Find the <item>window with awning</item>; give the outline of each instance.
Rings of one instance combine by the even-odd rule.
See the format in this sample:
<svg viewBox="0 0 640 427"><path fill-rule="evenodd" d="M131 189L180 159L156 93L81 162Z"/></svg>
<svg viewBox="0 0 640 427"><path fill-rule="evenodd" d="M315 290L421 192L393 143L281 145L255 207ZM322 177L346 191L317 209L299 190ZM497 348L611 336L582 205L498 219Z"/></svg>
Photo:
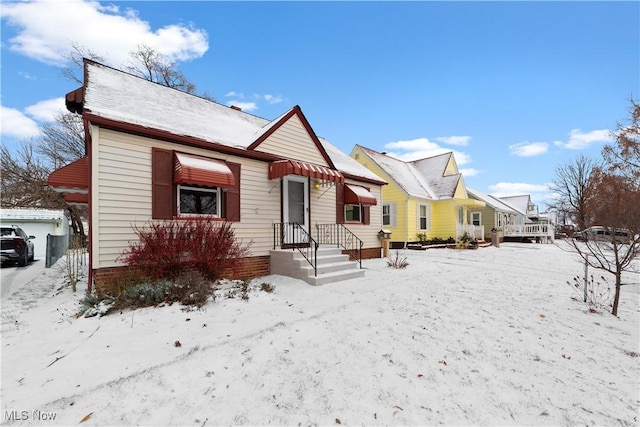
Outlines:
<svg viewBox="0 0 640 427"><path fill-rule="evenodd" d="M200 215L214 216L222 218L228 221L240 221L240 192L241 168L240 164L152 147L152 219L175 219L183 216Z"/></svg>
<svg viewBox="0 0 640 427"><path fill-rule="evenodd" d="M235 179L233 173L225 162L182 153L175 153L174 183L178 185L194 185L206 187L231 188L235 187Z"/></svg>
<svg viewBox="0 0 640 427"><path fill-rule="evenodd" d="M275 179L287 175L296 175L318 179L324 181L339 183L344 183L344 177L342 173L336 170L326 167L305 162L293 160L282 160L271 162L269 165L268 179Z"/></svg>
<svg viewBox="0 0 640 427"><path fill-rule="evenodd" d="M345 184L344 199L344 204L363 205L377 205L377 201L375 197L370 191L363 187L349 184Z"/></svg>

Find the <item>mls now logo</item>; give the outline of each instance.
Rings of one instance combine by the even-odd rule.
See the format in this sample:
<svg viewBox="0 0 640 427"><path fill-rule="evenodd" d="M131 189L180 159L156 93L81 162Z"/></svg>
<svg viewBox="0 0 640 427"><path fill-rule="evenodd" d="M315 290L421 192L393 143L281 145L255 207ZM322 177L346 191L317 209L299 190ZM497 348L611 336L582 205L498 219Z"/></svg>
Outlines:
<svg viewBox="0 0 640 427"><path fill-rule="evenodd" d="M44 412L37 410L30 411L22 410L21 411L15 410L9 411L4 411L4 421L24 421L28 420L43 421L51 421L55 420L57 414L54 412Z"/></svg>

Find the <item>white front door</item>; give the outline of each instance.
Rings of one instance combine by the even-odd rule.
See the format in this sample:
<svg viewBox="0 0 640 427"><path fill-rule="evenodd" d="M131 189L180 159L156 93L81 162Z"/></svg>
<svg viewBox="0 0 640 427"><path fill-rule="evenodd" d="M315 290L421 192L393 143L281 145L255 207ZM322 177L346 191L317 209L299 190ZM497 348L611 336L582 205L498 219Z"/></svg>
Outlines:
<svg viewBox="0 0 640 427"><path fill-rule="evenodd" d="M283 178L283 221L285 225L283 232L283 244L304 244L308 243L307 235L309 232L309 181L307 177L292 175L288 175Z"/></svg>

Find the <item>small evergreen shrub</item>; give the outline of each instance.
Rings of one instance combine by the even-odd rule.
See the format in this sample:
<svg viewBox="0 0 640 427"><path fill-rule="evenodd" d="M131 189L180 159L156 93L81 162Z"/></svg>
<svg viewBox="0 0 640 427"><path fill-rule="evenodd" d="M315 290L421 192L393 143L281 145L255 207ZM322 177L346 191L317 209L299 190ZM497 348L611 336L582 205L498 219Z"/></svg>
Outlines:
<svg viewBox="0 0 640 427"><path fill-rule="evenodd" d="M157 305L167 300L171 283L167 280L156 280L158 281L139 284L126 289L118 298L118 306L123 307L128 307L137 308Z"/></svg>
<svg viewBox="0 0 640 427"><path fill-rule="evenodd" d="M91 293L87 292L84 297L80 300L81 310L80 315L84 315L86 317L93 317L97 315L102 316L111 311L116 304L116 299L110 295L95 293Z"/></svg>
<svg viewBox="0 0 640 427"><path fill-rule="evenodd" d="M213 283L197 272L191 271L177 277L173 283L167 288L167 302L181 302L183 305L201 307L207 303L210 296L215 301L214 287Z"/></svg>
<svg viewBox="0 0 640 427"><path fill-rule="evenodd" d="M271 293L274 292L275 288L273 285L267 282L264 282L260 284L260 290L267 293Z"/></svg>

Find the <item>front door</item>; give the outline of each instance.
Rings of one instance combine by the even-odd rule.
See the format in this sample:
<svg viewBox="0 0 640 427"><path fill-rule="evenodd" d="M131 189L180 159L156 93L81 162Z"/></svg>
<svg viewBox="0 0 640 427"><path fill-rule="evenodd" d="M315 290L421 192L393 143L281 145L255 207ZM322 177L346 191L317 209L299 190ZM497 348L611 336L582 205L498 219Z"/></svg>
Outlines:
<svg viewBox="0 0 640 427"><path fill-rule="evenodd" d="M289 245L308 244L309 222L309 183L308 178L295 175L288 175L283 178L283 222L285 223L283 231L283 244Z"/></svg>

